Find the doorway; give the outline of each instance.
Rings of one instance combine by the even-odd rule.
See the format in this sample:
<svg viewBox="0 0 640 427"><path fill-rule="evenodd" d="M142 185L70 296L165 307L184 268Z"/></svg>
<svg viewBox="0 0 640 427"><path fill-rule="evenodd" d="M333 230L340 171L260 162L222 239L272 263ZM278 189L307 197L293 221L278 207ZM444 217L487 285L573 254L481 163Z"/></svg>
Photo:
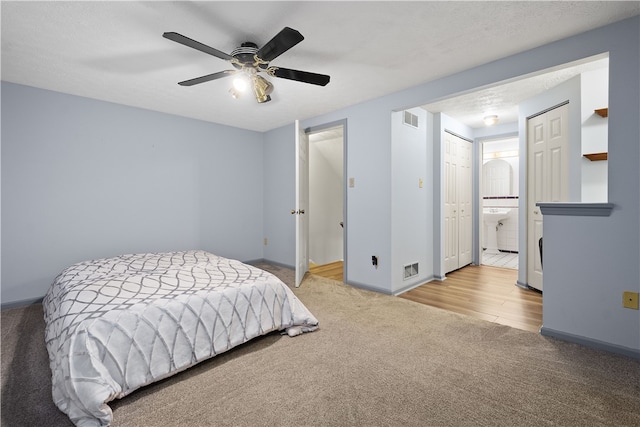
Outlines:
<svg viewBox="0 0 640 427"><path fill-rule="evenodd" d="M483 140L481 151L480 195L482 204L480 210L480 264L490 266L518 270L519 234L519 141L518 134L509 137Z"/></svg>
<svg viewBox="0 0 640 427"><path fill-rule="evenodd" d="M309 145L309 209L308 213L309 231L308 241L309 249L309 264L310 272L337 280L344 281L346 276L345 259L345 182L344 177L345 161L344 156L345 150L344 123L327 127L308 129Z"/></svg>

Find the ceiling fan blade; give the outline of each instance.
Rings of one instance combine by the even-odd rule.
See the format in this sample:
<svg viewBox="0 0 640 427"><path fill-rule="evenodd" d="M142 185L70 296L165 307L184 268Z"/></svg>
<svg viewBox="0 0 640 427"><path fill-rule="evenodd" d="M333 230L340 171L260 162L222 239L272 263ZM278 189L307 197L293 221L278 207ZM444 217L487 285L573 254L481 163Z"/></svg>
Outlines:
<svg viewBox="0 0 640 427"><path fill-rule="evenodd" d="M268 62L276 58L303 40L305 39L298 31L288 27L286 27L275 36L260 49L256 52L256 56L261 59Z"/></svg>
<svg viewBox="0 0 640 427"><path fill-rule="evenodd" d="M238 71L234 70L227 70L207 75L177 83L182 86L190 86L210 81L226 77L234 74Z"/></svg>
<svg viewBox="0 0 640 427"><path fill-rule="evenodd" d="M178 33L172 32L163 32L163 37L181 44L222 59L230 61L233 58L229 55L216 49L189 38Z"/></svg>
<svg viewBox="0 0 640 427"><path fill-rule="evenodd" d="M322 86L326 86L330 80L330 76L326 75L291 69L278 67L269 67L267 70L267 74L277 77L308 83Z"/></svg>

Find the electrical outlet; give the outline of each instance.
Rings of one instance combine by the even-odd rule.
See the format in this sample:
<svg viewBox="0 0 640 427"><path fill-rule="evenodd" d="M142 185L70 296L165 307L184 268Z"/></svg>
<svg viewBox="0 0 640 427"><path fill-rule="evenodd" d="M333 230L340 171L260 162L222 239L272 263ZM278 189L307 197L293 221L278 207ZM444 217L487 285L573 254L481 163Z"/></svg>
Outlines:
<svg viewBox="0 0 640 427"><path fill-rule="evenodd" d="M625 291L623 293L623 307L626 308L638 310L639 308L639 293L637 292Z"/></svg>
<svg viewBox="0 0 640 427"><path fill-rule="evenodd" d="M378 264L378 257L374 255L372 257L372 265L377 268Z"/></svg>

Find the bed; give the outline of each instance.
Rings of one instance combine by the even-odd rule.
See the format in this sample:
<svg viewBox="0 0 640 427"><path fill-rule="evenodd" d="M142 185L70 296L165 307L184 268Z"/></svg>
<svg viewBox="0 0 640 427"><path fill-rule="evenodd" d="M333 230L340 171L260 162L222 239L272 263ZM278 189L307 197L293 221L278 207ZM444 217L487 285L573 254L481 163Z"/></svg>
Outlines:
<svg viewBox="0 0 640 427"><path fill-rule="evenodd" d="M318 329L318 321L293 293L290 288L274 275L255 267L203 251L134 254L77 263L62 271L54 281L44 299L45 337L52 374L52 393L55 404L78 426L110 425L113 413L106 403L125 396L143 386L167 377L259 336L278 330L293 336Z"/></svg>

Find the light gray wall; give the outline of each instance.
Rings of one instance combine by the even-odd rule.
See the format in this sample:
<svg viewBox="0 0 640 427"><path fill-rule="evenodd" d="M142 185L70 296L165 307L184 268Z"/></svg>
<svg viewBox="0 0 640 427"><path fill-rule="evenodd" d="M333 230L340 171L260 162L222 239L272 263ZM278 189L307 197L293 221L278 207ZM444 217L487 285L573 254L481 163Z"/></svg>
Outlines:
<svg viewBox="0 0 640 427"><path fill-rule="evenodd" d="M609 60L608 177L608 201L615 205L610 217L579 217L545 216L544 223L545 249L543 309L544 328L599 342L603 342L634 350L640 357L640 311L622 308L622 294L624 290L640 292L640 194L639 190L640 132L638 121L640 114L640 40L639 17L608 28L594 47L606 48L598 44L605 42L610 53Z"/></svg>
<svg viewBox="0 0 640 427"><path fill-rule="evenodd" d="M391 293L396 294L419 285L433 279L433 237L433 148L428 139L427 112L420 108L407 110L418 117L418 129L403 124L403 111L392 113L392 132L391 153L392 175L392 259ZM418 263L418 276L404 279L404 265ZM422 188L419 184L421 179L423 183Z"/></svg>
<svg viewBox="0 0 640 427"><path fill-rule="evenodd" d="M386 293L392 293L391 222L391 110L385 102L376 100L302 122L303 128L320 126L347 119L347 124L345 141L348 141L346 151L346 179L355 178L355 186L347 189L346 201L348 206L345 231L348 244L345 258L348 264L346 281L351 284ZM378 269L371 264L371 255L377 255L379 262Z"/></svg>
<svg viewBox="0 0 640 427"><path fill-rule="evenodd" d="M263 134L4 82L2 86L2 304L42 297L57 274L70 263L125 253L190 249L205 249L224 256L246 260L262 258L262 218Z"/></svg>

